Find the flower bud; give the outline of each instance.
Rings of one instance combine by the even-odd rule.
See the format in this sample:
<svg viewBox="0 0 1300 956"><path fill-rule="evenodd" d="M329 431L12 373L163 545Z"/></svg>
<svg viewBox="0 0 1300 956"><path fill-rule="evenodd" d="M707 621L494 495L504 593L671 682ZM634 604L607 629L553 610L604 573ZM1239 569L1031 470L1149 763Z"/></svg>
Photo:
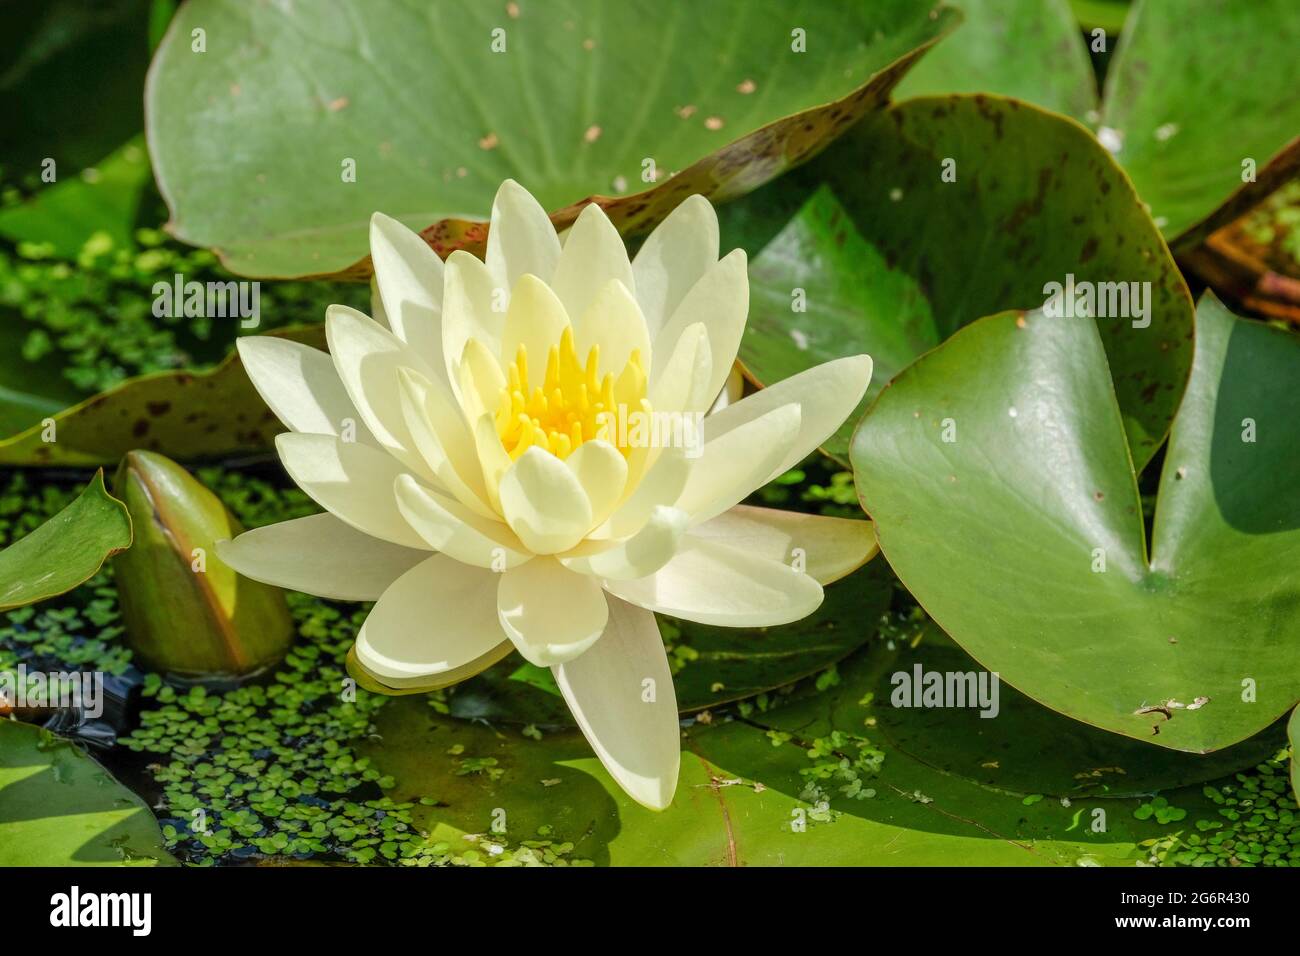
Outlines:
<svg viewBox="0 0 1300 956"><path fill-rule="evenodd" d="M281 660L296 632L282 593L277 589L239 575L217 557L214 542L236 536L243 529L218 498L177 463L157 453L136 450L125 455L114 481L114 492L126 505L135 526L135 545L112 560L128 644L144 666L181 680L218 680L250 676Z"/></svg>

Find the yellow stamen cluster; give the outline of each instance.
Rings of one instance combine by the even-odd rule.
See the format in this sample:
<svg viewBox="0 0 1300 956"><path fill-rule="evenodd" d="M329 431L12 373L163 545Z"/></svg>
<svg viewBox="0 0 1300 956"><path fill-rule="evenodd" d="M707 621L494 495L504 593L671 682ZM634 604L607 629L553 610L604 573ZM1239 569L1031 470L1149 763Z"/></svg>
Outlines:
<svg viewBox="0 0 1300 956"><path fill-rule="evenodd" d="M632 352L624 370L616 377L611 373L599 378L599 345L592 346L584 363L579 361L571 327L566 327L558 344L549 348L542 385L530 383L528 350L522 343L509 367L495 419L498 435L513 461L518 459L529 447L538 446L564 460L584 442L600 437L615 445L626 456L630 450L619 442L618 410L649 412L651 407L645 398L646 376L638 349Z"/></svg>

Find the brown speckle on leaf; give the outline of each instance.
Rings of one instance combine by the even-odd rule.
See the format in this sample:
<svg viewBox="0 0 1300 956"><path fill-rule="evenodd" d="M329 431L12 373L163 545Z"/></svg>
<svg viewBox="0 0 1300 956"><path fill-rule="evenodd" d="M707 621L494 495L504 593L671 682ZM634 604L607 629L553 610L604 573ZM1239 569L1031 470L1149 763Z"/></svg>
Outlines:
<svg viewBox="0 0 1300 956"><path fill-rule="evenodd" d="M738 92L745 95L752 94L756 88L755 82L751 79L747 78L740 83L736 88Z"/></svg>
<svg viewBox="0 0 1300 956"><path fill-rule="evenodd" d="M704 122L705 127L712 131L716 131L722 129L725 124L722 118L715 116L709 116Z"/></svg>
<svg viewBox="0 0 1300 956"><path fill-rule="evenodd" d="M345 96L346 97L340 97L335 99L328 104L329 111L334 112L338 112L346 108L349 104L349 98Z"/></svg>
<svg viewBox="0 0 1300 956"><path fill-rule="evenodd" d="M494 132L490 132L478 140L478 147L484 150L493 150L499 143L498 135Z"/></svg>
<svg viewBox="0 0 1300 956"><path fill-rule="evenodd" d="M602 130L599 125L592 125L584 132L584 141L588 143L593 143L600 137Z"/></svg>

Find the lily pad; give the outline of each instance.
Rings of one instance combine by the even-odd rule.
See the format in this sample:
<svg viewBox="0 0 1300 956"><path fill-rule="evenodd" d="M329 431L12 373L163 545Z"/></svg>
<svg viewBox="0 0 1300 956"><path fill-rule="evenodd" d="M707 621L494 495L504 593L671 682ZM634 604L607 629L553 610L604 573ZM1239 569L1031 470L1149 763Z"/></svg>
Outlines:
<svg viewBox="0 0 1300 956"><path fill-rule="evenodd" d="M911 100L859 125L813 163L737 206L723 210L724 238L763 248L752 265L753 303L739 358L758 383L777 381L832 358L866 351L877 363L869 399L910 362L972 320L1008 308L1040 308L1056 285L1105 293L1108 316L1100 328L1134 459L1144 465L1163 441L1185 385L1192 354L1192 299L1159 233L1114 161L1082 127L1067 119L1012 100L976 95ZM843 458L852 421L827 444L827 452ZM944 169L950 169L956 181L944 182Z"/></svg>
<svg viewBox="0 0 1300 956"><path fill-rule="evenodd" d="M1097 110L1098 92L1086 45L1080 42L1080 25L1067 0L951 0L964 16L961 25L937 44L900 83L894 98L899 101L918 96L953 93L991 93L1018 98L1084 121Z"/></svg>
<svg viewBox="0 0 1300 956"><path fill-rule="evenodd" d="M1105 51L1113 53L1099 110L1087 62L1087 48L1097 37L1069 30L1064 2L1049 0L956 0L965 22L933 50L899 88L898 96L977 91L1009 95L1070 115L1095 127L1100 141L1113 151L1173 248L1181 255L1271 193L1300 169L1300 97L1295 96L1295 38L1300 35L1300 7L1290 0L1236 3L1219 0L1136 0L1127 11L1121 3L1075 3L1086 26L1108 30Z"/></svg>
<svg viewBox="0 0 1300 956"><path fill-rule="evenodd" d="M1114 797L1138 796L1210 781L1258 764L1275 754L1285 742L1285 727L1280 723L1238 745L1205 756L1149 746L1145 743L1098 729L1047 709L1001 681L982 708L972 696L965 707L893 707L895 695L909 705L915 701L911 691L930 674L978 676L983 668L929 620L914 641L895 642L893 647L872 642L864 682L874 697L868 706L849 695L842 706L861 707L864 719L871 719L880 737L888 746L940 771L1003 790L1076 799L1081 796Z"/></svg>
<svg viewBox="0 0 1300 956"><path fill-rule="evenodd" d="M1191 248L1216 229L1232 221L1300 171L1300 102L1295 83L1296 38L1300 35L1300 6L1290 0L1229 3L1213 0L1170 3L1163 0L1135 0L1108 74L1101 120L1102 134L1115 148L1115 154L1176 251ZM1243 164L1250 160L1254 179L1247 181Z"/></svg>
<svg viewBox="0 0 1300 956"><path fill-rule="evenodd" d="M100 470L78 498L49 520L0 553L0 611L30 604L67 592L96 574L107 558L128 548L132 542L132 525L124 504L108 494Z"/></svg>
<svg viewBox="0 0 1300 956"><path fill-rule="evenodd" d="M60 357L55 353L49 353L34 361L28 361L22 353L29 329L23 319L13 311L3 310L0 314L0 367L3 377L0 387L0 434L13 434L58 413L82 397L73 384L63 377Z"/></svg>
<svg viewBox="0 0 1300 956"><path fill-rule="evenodd" d="M826 587L824 603L808 618L782 626L753 629L715 627L659 616L660 628L669 650L679 711L687 714L758 695L822 671L869 640L890 603L893 579L881 562L872 562L846 579ZM574 726L572 718L548 669L533 667L513 655L486 672L455 687L448 700L451 714L461 718L549 726Z"/></svg>
<svg viewBox="0 0 1300 956"><path fill-rule="evenodd" d="M157 451L178 459L208 458L265 451L283 427L254 389L237 354L232 352L223 362L208 372L169 371L140 376L53 415L55 441L46 441L46 427L38 424L0 442L0 465L46 465L89 466L113 464L130 449ZM275 330L267 334L289 338L316 347L324 347L324 326L314 325Z"/></svg>
<svg viewBox="0 0 1300 956"><path fill-rule="evenodd" d="M150 178L150 170L142 137L138 137L81 174L53 184L21 205L0 211L0 235L13 240L47 244L54 255L74 261L88 239L97 232L107 235L117 247L129 248L134 244L133 231L140 198Z"/></svg>
<svg viewBox="0 0 1300 956"><path fill-rule="evenodd" d="M1014 314L991 315L962 331L899 376L868 413L856 435L852 455L862 504L875 521L882 551L907 588L942 627L975 658L1028 696L1070 717L1156 745L1191 752L1210 752L1244 740L1275 722L1300 699L1297 561L1300 557L1300 445L1294 423L1300 419L1300 340L1288 332L1236 318L1208 292L1198 308L1195 366L1166 453L1149 550L1133 468L1097 322Z"/></svg>
<svg viewBox="0 0 1300 956"><path fill-rule="evenodd" d="M377 716L377 732L361 750L395 783L388 795L398 801L422 801L413 813L421 829L486 863L508 849L517 861L521 846L533 853L560 852L565 860L618 865L1131 865L1145 854L1138 843L1173 832L1167 824L1133 818L1140 800L1075 801L1068 807L1057 800L1033 801L934 769L882 743L880 771L857 771L860 799L842 791L853 783L825 769L864 759L876 749L856 702L870 689L872 674L861 653L843 667L841 682L829 691L803 695L747 718L692 725L684 732L681 777L673 804L660 814L636 805L613 784L577 731L548 732L534 740L509 727L494 728L441 715L415 697L390 701ZM1195 792L1179 791L1173 803L1196 807L1205 801ZM1104 831L1092 830L1097 809L1103 809Z"/></svg>
<svg viewBox="0 0 1300 956"><path fill-rule="evenodd" d="M326 18L305 7L198 0L181 7L155 57L146 88L146 125L159 186L173 213L172 230L184 241L216 248L231 271L253 276L368 275L367 228L371 212L382 210L420 231L438 252L481 247L491 198L502 179L517 178L551 211L557 227L570 225L584 201L597 200L625 233L647 230L692 192L723 201L744 194L815 153L864 114L883 107L896 83L922 52L956 22L958 14L938 4L891 0L845 7L783 0L717 0L703 17L690 7L643 0L527 0L491 4L459 0L418 8L345 0ZM195 53L197 29L207 52Z"/></svg>
<svg viewBox="0 0 1300 956"><path fill-rule="evenodd" d="M50 866L173 865L175 861L163 847L163 839L152 813L136 795L116 782L102 767L73 744L38 727L9 720L0 720L0 866Z"/></svg>

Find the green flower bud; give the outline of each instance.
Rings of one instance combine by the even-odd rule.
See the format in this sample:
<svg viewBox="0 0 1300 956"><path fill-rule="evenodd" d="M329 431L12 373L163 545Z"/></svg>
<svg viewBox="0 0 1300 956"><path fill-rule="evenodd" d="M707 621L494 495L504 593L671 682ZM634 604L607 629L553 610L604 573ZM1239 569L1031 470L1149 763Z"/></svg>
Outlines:
<svg viewBox="0 0 1300 956"><path fill-rule="evenodd" d="M114 492L126 505L136 528L135 545L113 559L122 617L127 629L127 642L144 667L184 680L225 679L248 676L277 663L287 651L295 631L282 591L241 576L217 558L214 542L236 536L243 529L218 498L177 463L159 454L136 450L125 455L114 480Z"/></svg>

